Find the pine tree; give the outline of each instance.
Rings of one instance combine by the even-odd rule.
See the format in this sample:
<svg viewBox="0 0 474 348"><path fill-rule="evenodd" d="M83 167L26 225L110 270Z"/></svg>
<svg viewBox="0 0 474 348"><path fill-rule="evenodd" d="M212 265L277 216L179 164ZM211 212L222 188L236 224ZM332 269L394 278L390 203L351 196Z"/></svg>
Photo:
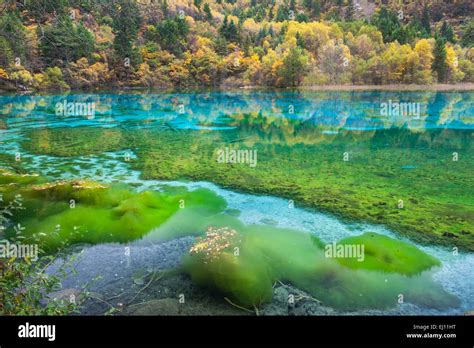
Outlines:
<svg viewBox="0 0 474 348"><path fill-rule="evenodd" d="M132 0L119 0L114 3L114 9L112 16L113 21L112 26L115 36L113 44L115 53L120 60L129 59L132 64L136 65L140 60L138 52L134 46L134 43L137 38L141 20L136 2Z"/></svg>
<svg viewBox="0 0 474 348"><path fill-rule="evenodd" d="M239 40L239 36L238 29L233 20L231 20L228 26L227 31L227 39L232 42L238 42Z"/></svg>
<svg viewBox="0 0 474 348"><path fill-rule="evenodd" d="M349 0L348 5L348 6L346 9L345 16L345 20L347 21L351 21L354 19L355 13L355 8L353 0Z"/></svg>
<svg viewBox="0 0 474 348"><path fill-rule="evenodd" d="M474 20L470 20L463 28L463 33L461 42L464 47L474 47Z"/></svg>
<svg viewBox="0 0 474 348"><path fill-rule="evenodd" d="M43 30L43 35L39 45L44 60L47 65L61 65L73 62L83 57L89 57L93 51L95 42L94 37L82 24L74 24L69 15L61 15L50 25L46 26Z"/></svg>
<svg viewBox="0 0 474 348"><path fill-rule="evenodd" d="M440 30L440 35L448 42L455 43L455 37L453 29L451 25L446 21L444 21L442 26Z"/></svg>
<svg viewBox="0 0 474 348"><path fill-rule="evenodd" d="M194 0L194 5L199 9L200 9L202 2L202 0Z"/></svg>
<svg viewBox="0 0 474 348"><path fill-rule="evenodd" d="M288 86L295 87L299 85L302 77L304 73L304 68L302 51L299 47L291 50L283 60L283 65L280 71L280 75L282 79L282 86Z"/></svg>
<svg viewBox="0 0 474 348"><path fill-rule="evenodd" d="M232 19L229 23L228 18L226 14L222 25L219 29L219 32L223 38L224 37L227 40L233 42L238 42L239 40L239 36L238 29L233 20Z"/></svg>
<svg viewBox="0 0 474 348"><path fill-rule="evenodd" d="M220 28L219 27L219 32L222 37L227 38L228 24L228 17L229 16L225 15L223 22Z"/></svg>
<svg viewBox="0 0 474 348"><path fill-rule="evenodd" d="M290 10L295 11L296 11L296 5L295 0L290 0L289 6Z"/></svg>
<svg viewBox="0 0 474 348"><path fill-rule="evenodd" d="M212 13L211 12L210 7L208 3L205 3L203 9L206 14L206 16L209 21L213 19Z"/></svg>
<svg viewBox="0 0 474 348"><path fill-rule="evenodd" d="M313 7L313 13L316 18L319 18L321 14L321 1L319 0L314 0Z"/></svg>
<svg viewBox="0 0 474 348"><path fill-rule="evenodd" d="M164 17L168 17L169 11L169 7L167 1L168 0L163 0L161 6L161 7L163 14Z"/></svg>
<svg viewBox="0 0 474 348"><path fill-rule="evenodd" d="M306 44L304 39L300 33L298 31L296 34L296 38L297 46L303 49L306 48Z"/></svg>
<svg viewBox="0 0 474 348"><path fill-rule="evenodd" d="M437 75L438 82L442 83L445 82L447 73L447 66L446 59L447 55L446 48L446 42L444 38L440 35L435 35L435 44L433 52L434 58L432 65L432 69Z"/></svg>
<svg viewBox="0 0 474 348"><path fill-rule="evenodd" d="M422 16L421 21L421 25L427 35L430 35L431 33L430 20L430 16L428 7L425 3L425 5L423 8Z"/></svg>

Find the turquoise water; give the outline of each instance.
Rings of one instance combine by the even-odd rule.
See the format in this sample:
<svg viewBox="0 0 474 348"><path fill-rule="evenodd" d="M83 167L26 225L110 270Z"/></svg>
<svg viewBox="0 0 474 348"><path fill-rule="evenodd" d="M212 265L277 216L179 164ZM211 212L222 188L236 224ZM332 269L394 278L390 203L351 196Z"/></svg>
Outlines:
<svg viewBox="0 0 474 348"><path fill-rule="evenodd" d="M58 179L89 178L102 182L123 182L132 184L137 190L161 190L164 185L186 186L191 189L202 187L211 189L226 199L229 208L240 211L239 219L246 224L265 224L291 228L312 233L328 243L369 230L414 244L426 252L440 259L444 265L434 271L433 278L447 290L461 300L460 307L442 311L405 304L386 312L369 311L361 314L461 314L474 308L474 253L461 251L456 257L448 246L422 243L402 235L381 223L343 219L327 212L298 206L292 211L287 210L288 200L276 194L253 194L214 183L211 176L196 180L177 177L172 180L144 179L141 171L133 166L148 151L163 151L164 155L169 148L157 148L147 143L136 148L125 148L94 154L79 154L67 157L31 153L24 148L23 143L28 138L30 130L49 130L73 127L109 128L127 132L137 131L159 137L161 132L173 132L177 140L196 135L196 144L205 143L212 134L224 140L223 144L243 138L254 138L272 146L271 151L286 153L279 147L292 146L294 142L311 156L315 149L328 154L333 151L339 155L341 149L355 148L377 160L377 151L384 148L390 151L382 157L396 173L416 173L406 181L394 177L382 180L400 180L400 185L417 184L415 175L419 175L420 185L428 167L435 173L445 170L435 166L455 151L459 152L464 160L462 168L447 169L446 177L440 177L434 183L432 199L451 202L453 195L459 199L456 203L468 212L473 210L472 180L468 176L469 170L474 168L472 153L474 120L474 92L327 92L215 91L204 93L190 93L77 94L46 96L0 96L0 138L1 154L11 155L10 159L20 152L22 166L27 170ZM72 287L92 278L94 271L106 260L92 261L103 250L94 251L99 246L85 246L84 250L93 265L78 271L76 278L67 280ZM152 233L139 241L130 243L130 248L138 250L152 238ZM259 117L296 121L295 125L273 121L267 123L259 121ZM250 124L234 117L243 114L257 114ZM395 161L389 156L408 149L400 163ZM148 261L140 260L134 267L143 267ZM121 251L123 246L112 244L107 246ZM261 162L265 165L265 153L259 152ZM302 169L313 170L310 165L302 164ZM6 159L2 159L4 167L12 164ZM294 150L290 150L289 158L298 153ZM364 176L363 172L355 172L354 176ZM418 157L426 150L426 158ZM298 164L287 171L299 169ZM123 160L128 155L132 163ZM72 105L70 112L63 108ZM115 281L109 278L108 286ZM88 139L77 139L84 143Z"/></svg>
<svg viewBox="0 0 474 348"><path fill-rule="evenodd" d="M125 127L155 127L165 119L177 128L225 127L228 120L226 116L236 113L253 113L304 120L313 125L326 127L330 129L357 130L386 129L393 127L405 127L421 129L445 128L454 129L474 129L474 93L469 92L271 92L251 91L194 93L126 94L77 94L49 96L0 96L1 114L8 119L10 127L58 126L63 125L71 126L88 125L107 127L118 125ZM95 103L95 115L63 115L57 116L56 104L65 102L72 103ZM405 103L408 111L404 116L401 108L397 114L395 103Z"/></svg>

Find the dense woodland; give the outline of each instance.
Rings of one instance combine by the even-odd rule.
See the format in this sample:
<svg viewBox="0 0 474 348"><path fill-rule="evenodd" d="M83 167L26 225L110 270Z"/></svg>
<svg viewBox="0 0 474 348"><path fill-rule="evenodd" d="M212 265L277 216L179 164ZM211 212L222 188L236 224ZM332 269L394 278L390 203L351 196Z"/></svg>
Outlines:
<svg viewBox="0 0 474 348"><path fill-rule="evenodd" d="M474 2L470 0L427 1L396 0L115 0L1 0L0 5L0 90L59 90L107 87L223 87L256 86L285 87L339 84L369 85L392 84L422 84L474 82Z"/></svg>

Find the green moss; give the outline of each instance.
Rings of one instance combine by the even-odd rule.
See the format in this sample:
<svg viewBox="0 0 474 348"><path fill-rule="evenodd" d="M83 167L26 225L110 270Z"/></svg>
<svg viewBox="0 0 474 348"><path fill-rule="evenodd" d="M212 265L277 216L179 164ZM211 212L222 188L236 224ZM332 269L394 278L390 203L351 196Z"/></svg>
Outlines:
<svg viewBox="0 0 474 348"><path fill-rule="evenodd" d="M361 262L356 258L336 258L340 263L348 267L358 269L364 269L398 273L410 275L419 273L434 266L441 265L438 260L423 252L414 246L385 236L374 233L364 233L363 235L345 238L338 242L339 245L362 245L364 248L364 257Z"/></svg>
<svg viewBox="0 0 474 348"><path fill-rule="evenodd" d="M63 131L58 132L51 129L37 129L29 134L29 139L22 144L26 150L30 150L39 151L43 153L53 154L57 156L65 156L94 154L121 149L123 144L126 143L122 136L122 131L113 129L102 129L77 127L79 128L68 128Z"/></svg>
<svg viewBox="0 0 474 348"><path fill-rule="evenodd" d="M406 129L395 129L375 131L340 131L336 134L325 134L324 130L301 121L265 117L257 114L232 115L234 130L218 131L204 131L186 130L174 131L128 129L125 133L117 129L107 136L111 130L94 130L97 134L89 137L88 128L56 129L30 132L31 141L24 143L27 149L36 153L59 155L80 155L103 151L100 139L107 138L107 150L129 148L139 156L131 165L141 171L144 179L186 180L205 180L214 182L222 186L252 193L272 194L293 200L297 205L314 208L335 214L342 218L386 225L397 232L421 242L441 244L474 251L474 183L472 173L473 152L470 131L439 130L413 131ZM217 162L216 150L229 146L257 150L258 162L255 168L242 164L223 164ZM47 146L39 138L45 131L50 140ZM452 161L452 152L458 152L460 161ZM349 153L349 161L343 161L344 152ZM119 139L121 144L111 141L111 137ZM403 208L398 208L399 200L403 200Z"/></svg>
<svg viewBox="0 0 474 348"><path fill-rule="evenodd" d="M143 238L144 243L160 241L189 235L199 236L195 245L183 260L183 270L189 274L196 283L218 292L239 304L251 308L270 300L273 292L272 287L276 280L290 282L331 306L343 309L382 308L394 306L401 293L407 301L437 308L445 308L456 304L458 300L433 282L427 271L440 262L411 245L372 233L340 240L338 244L364 244L366 252L364 262L326 257L324 243L312 234L264 225L244 225L235 217L223 213L226 207L225 201L208 190L201 189L190 192L182 188L169 189L167 193L146 191L138 193L123 185L106 186L90 180L47 182L42 177L22 175L1 171L2 184L0 188L6 202L21 194L25 209L15 214L15 223L25 227L23 234L27 241L33 240L47 251L53 251L63 246L78 243L127 242ZM13 226L6 230L8 237L15 233ZM71 198L76 205L71 207Z"/></svg>
<svg viewBox="0 0 474 348"><path fill-rule="evenodd" d="M139 193L132 191L129 187L121 185L106 186L87 180L62 181L50 183L31 183L30 179L44 182L44 178L17 175L9 172L1 172L0 182L6 182L0 188L6 201L11 201L18 193L22 196L24 209L15 214L15 224L19 223L24 227L23 236L28 240L36 240L45 251L54 251L62 246L78 243L126 242L138 239L165 222L180 211L186 211L200 219L219 213L227 207L223 199L208 190L200 189L191 192L185 191L173 195L164 193L146 191ZM10 227L6 231L7 238L15 233L14 229ZM162 238L174 238L177 236L170 233Z"/></svg>
<svg viewBox="0 0 474 348"><path fill-rule="evenodd" d="M327 305L341 309L386 308L395 307L401 293L406 301L441 309L459 304L457 298L445 292L443 288L434 282L427 271L434 266L440 264L437 260L412 246L386 237L373 234L365 234L354 238L351 242L367 243L367 250L380 248L379 255L399 255L405 259L398 263L399 270L386 259L374 261L370 256L365 263L347 266L337 258L327 258L324 252L324 244L313 235L293 230L258 225L244 226L234 223L231 228L215 223L207 232L205 237L199 238L183 261L184 269L196 283L218 292L240 305L250 308L271 300L272 286L278 280L289 282L306 291ZM391 246L397 248L393 253L387 249ZM348 243L350 238L339 242ZM227 222L232 222L232 218L227 217ZM426 287L425 296L420 296ZM418 263L413 260L416 255Z"/></svg>

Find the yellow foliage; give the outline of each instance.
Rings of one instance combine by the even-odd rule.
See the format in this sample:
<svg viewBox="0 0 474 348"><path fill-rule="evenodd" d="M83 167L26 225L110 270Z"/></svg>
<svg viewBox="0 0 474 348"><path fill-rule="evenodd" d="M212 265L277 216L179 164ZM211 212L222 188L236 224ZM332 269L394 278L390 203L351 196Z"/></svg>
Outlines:
<svg viewBox="0 0 474 348"><path fill-rule="evenodd" d="M7 73L4 69L0 68L0 79L3 79L8 80L9 78L8 74Z"/></svg>
<svg viewBox="0 0 474 348"><path fill-rule="evenodd" d="M420 64L423 68L423 69L427 70L431 69L432 64L434 59L432 51L433 49L432 45L429 40L425 39L420 39L416 44L414 50L417 54L418 55Z"/></svg>
<svg viewBox="0 0 474 348"><path fill-rule="evenodd" d="M297 32L304 39L306 48L311 52L316 53L318 49L327 43L330 39L331 28L324 23L316 22L305 23L305 22L300 23L294 21L290 21L288 25L288 29L285 37L285 41L289 41L292 37L296 39ZM331 35L335 34L333 33Z"/></svg>

